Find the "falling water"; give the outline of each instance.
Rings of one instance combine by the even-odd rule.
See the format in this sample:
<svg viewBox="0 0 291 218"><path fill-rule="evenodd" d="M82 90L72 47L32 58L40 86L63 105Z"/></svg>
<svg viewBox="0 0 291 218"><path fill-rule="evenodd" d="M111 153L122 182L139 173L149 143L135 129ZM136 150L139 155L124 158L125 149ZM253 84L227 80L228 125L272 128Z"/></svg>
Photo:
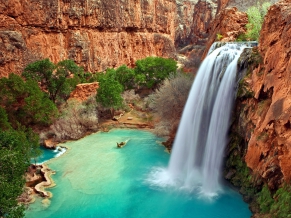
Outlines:
<svg viewBox="0 0 291 218"><path fill-rule="evenodd" d="M229 127L231 111L235 98L237 63L239 57L246 45L244 44L230 44L230 43L216 49L216 44L213 45L198 72L192 87L186 104L183 113L178 131L175 139L168 169L158 173L154 177L155 182L164 185L172 185L193 191L198 191L204 196L211 197L216 195L222 190L220 184L220 175L222 164L224 149L227 142L227 134Z"/></svg>
<svg viewBox="0 0 291 218"><path fill-rule="evenodd" d="M220 189L220 175L225 145L227 144L227 134L229 127L231 110L235 99L235 85L238 59L246 45L240 44L227 44L214 50L215 45L211 48L209 53L198 72L188 98L176 137L168 169L171 178L181 187L199 189L205 196L215 196Z"/></svg>

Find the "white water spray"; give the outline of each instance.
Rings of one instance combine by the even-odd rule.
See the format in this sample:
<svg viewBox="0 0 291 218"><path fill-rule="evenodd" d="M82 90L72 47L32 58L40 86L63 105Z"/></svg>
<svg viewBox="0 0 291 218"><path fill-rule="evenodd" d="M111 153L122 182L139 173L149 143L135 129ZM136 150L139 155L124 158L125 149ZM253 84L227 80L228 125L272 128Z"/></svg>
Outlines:
<svg viewBox="0 0 291 218"><path fill-rule="evenodd" d="M217 195L221 189L220 180L222 163L225 146L227 143L227 134L229 127L231 111L235 100L235 94L237 63L239 57L246 45L242 44L227 44L216 49L214 44L210 50L206 58L201 65L191 89L187 102L184 109L177 134L175 139L168 169L158 173L156 172L153 179L157 185L161 184L162 186L166 184L175 186L179 188L199 191L204 196L211 197Z"/></svg>

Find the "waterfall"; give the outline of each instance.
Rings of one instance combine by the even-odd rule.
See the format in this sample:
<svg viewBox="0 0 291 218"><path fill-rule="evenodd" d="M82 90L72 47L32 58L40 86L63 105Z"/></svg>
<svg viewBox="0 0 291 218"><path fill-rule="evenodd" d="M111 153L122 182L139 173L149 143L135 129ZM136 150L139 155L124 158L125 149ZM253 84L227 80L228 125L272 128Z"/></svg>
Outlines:
<svg viewBox="0 0 291 218"><path fill-rule="evenodd" d="M215 196L222 190L221 183L222 160L223 160L225 146L228 141L227 135L229 128L231 111L234 103L236 92L236 84L237 62L243 50L247 45L243 43L228 43L218 48L216 43L212 46L207 56L200 67L189 94L175 139L169 165L167 169L158 171L152 174L152 182L161 186L169 185L193 191L197 191L204 196L210 197Z"/></svg>
<svg viewBox="0 0 291 218"><path fill-rule="evenodd" d="M220 190L220 175L225 146L228 143L227 134L229 127L231 110L235 99L235 95L237 63L239 57L246 45L242 44L227 44L214 50L215 43L210 50L206 58L200 67L192 87L186 104L183 113L175 140L168 168L169 175L175 182L175 184L185 188L198 189L206 196L212 196L217 194Z"/></svg>

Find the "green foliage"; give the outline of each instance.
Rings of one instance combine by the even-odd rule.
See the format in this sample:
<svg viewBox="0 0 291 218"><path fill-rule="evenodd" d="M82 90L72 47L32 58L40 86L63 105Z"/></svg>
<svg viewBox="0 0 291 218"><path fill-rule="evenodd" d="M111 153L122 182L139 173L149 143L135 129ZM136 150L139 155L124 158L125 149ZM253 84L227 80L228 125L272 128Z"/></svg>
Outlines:
<svg viewBox="0 0 291 218"><path fill-rule="evenodd" d="M149 88L153 88L155 87L171 74L176 73L177 65L177 63L172 59L167 59L159 57L148 57L146 58L141 60L137 60L135 64L136 66L134 70L135 70L135 75L136 83L140 86Z"/></svg>
<svg viewBox="0 0 291 218"><path fill-rule="evenodd" d="M242 33L240 34L239 34L236 40L238 42L240 42L247 41L247 37L246 34Z"/></svg>
<svg viewBox="0 0 291 218"><path fill-rule="evenodd" d="M219 33L217 33L216 36L217 41L220 41L223 37L224 36Z"/></svg>
<svg viewBox="0 0 291 218"><path fill-rule="evenodd" d="M261 6L258 3L257 7L254 6L249 8L247 11L248 19L248 24L246 25L247 29L246 38L250 40L256 40L256 42L259 38L260 32L264 18L267 12L267 11L271 4L268 1Z"/></svg>
<svg viewBox="0 0 291 218"><path fill-rule="evenodd" d="M19 123L23 125L40 124L46 125L51 123L52 119L57 116L57 109L53 102L49 100L47 94L41 91L37 83L29 79L25 82L20 76L14 74L10 74L8 78L0 78L0 98L1 104L6 111L9 121L15 129Z"/></svg>
<svg viewBox="0 0 291 218"><path fill-rule="evenodd" d="M79 82L83 80L85 76L82 68L78 67L72 60L66 60L62 61L55 65L48 59L37 61L28 65L25 69L22 75L27 79L31 79L40 83L41 87L48 91L50 99L54 102L58 101L66 100L71 92Z"/></svg>
<svg viewBox="0 0 291 218"><path fill-rule="evenodd" d="M257 200L259 204L261 212L262 213L268 213L270 211L271 207L271 206L274 202L274 201L268 188L267 185L264 185L262 190L256 195L258 196Z"/></svg>
<svg viewBox="0 0 291 218"><path fill-rule="evenodd" d="M11 125L8 120L8 116L5 110L6 109L3 109L0 105L0 130L7 130L12 128Z"/></svg>
<svg viewBox="0 0 291 218"><path fill-rule="evenodd" d="M25 131L23 129L16 131L14 130L0 131L0 168L1 166L0 175L0 217L24 217L24 207L17 203L17 198L23 191L24 183L25 183L23 175L30 163L30 159L33 155L33 152L37 150L38 146L38 139L35 134L33 134L31 130Z"/></svg>
<svg viewBox="0 0 291 218"><path fill-rule="evenodd" d="M105 74L104 75L99 77L99 86L96 97L96 101L101 104L104 108L113 110L114 109L120 108L122 105L123 100L121 96L123 89L122 85L116 80L108 74L109 75Z"/></svg>
<svg viewBox="0 0 291 218"><path fill-rule="evenodd" d="M44 60L37 61L28 65L24 70L23 74L22 75L27 79L32 79L33 81L37 81L42 83L40 84L47 89L50 85L53 72L55 70L56 66L48 59L44 59Z"/></svg>
<svg viewBox="0 0 291 218"><path fill-rule="evenodd" d="M253 92L250 88L246 82L245 78L244 78L239 81L239 84L237 92L237 98L250 98L254 97L254 93Z"/></svg>
<svg viewBox="0 0 291 218"><path fill-rule="evenodd" d="M122 85L123 85L124 90L126 90L133 89L135 86L135 74L134 70L129 68L125 65L123 65L116 69L116 80Z"/></svg>
<svg viewBox="0 0 291 218"><path fill-rule="evenodd" d="M286 185L281 188L277 190L273 198L274 198L274 202L271 206L271 214L274 216L272 217L281 218L286 218L291 217L291 209L290 205L291 199L291 187L290 185Z"/></svg>
<svg viewBox="0 0 291 218"><path fill-rule="evenodd" d="M240 148L240 146L244 143L244 139L237 134L233 133L232 133L230 138L230 142L229 147L227 152L228 154L228 158L226 163L227 175L230 171L231 172L229 178L228 178L231 182L231 183L237 187L240 187L240 192L244 195L249 197L252 198L257 191L253 181L253 177L243 158L245 149Z"/></svg>

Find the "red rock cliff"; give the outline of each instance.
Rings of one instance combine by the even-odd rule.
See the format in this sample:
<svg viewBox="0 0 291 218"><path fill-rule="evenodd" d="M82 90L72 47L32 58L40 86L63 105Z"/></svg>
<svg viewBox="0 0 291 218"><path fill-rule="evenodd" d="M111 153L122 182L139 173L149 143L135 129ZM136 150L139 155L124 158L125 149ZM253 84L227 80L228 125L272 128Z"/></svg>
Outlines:
<svg viewBox="0 0 291 218"><path fill-rule="evenodd" d="M28 63L40 58L50 58L54 63L64 59L72 59L89 71L101 71L109 67L114 67L124 64L132 66L136 60L153 55L167 57L175 57L174 39L175 29L176 4L175 0L132 0L118 1L108 0L104 1L96 0L41 0L37 1L29 0L0 0L0 76L5 76L11 72L20 73L24 66Z"/></svg>
<svg viewBox="0 0 291 218"><path fill-rule="evenodd" d="M291 86L291 19L291 0L286 0L278 2L270 8L262 28L259 46L259 51L263 58L263 63L252 73L250 78L247 80L249 85L254 93L254 102L252 100L254 112L248 111L248 117L254 125L253 134L250 136L247 153L245 159L248 166L253 170L255 174L258 174L268 182L270 188L274 188L277 183L281 183L285 181L291 182Z"/></svg>

